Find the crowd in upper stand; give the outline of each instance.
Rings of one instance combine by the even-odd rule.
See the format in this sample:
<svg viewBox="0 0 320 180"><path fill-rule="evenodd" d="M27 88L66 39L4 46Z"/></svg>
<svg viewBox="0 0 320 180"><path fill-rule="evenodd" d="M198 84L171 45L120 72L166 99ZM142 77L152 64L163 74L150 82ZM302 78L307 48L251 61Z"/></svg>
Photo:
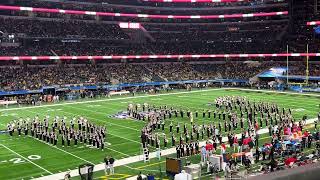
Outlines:
<svg viewBox="0 0 320 180"><path fill-rule="evenodd" d="M96 23L81 21L63 21L51 20L43 21L45 20L25 19L14 19L10 18L4 19L0 18L1 30L8 33L24 33L30 37L44 37L69 38L73 37L82 38L110 39L128 39L127 35L121 30L117 24L108 24L108 25L101 23Z"/></svg>
<svg viewBox="0 0 320 180"><path fill-rule="evenodd" d="M77 84L106 84L124 82L143 82L145 77L147 77L145 69L141 66L127 64L125 65L116 65L100 66L96 67L89 65L84 65L76 66L78 65L60 67L56 66L50 66L22 67L0 68L1 85L0 89L9 90L34 89L39 89L44 86L56 85Z"/></svg>
<svg viewBox="0 0 320 180"><path fill-rule="evenodd" d="M77 43L62 43L58 41L46 42L32 42L26 43L19 47L0 47L0 56L19 56L28 55L32 56L49 54L54 55L65 56L63 55L76 56L89 55L93 56L110 55L140 55L165 54L163 55L172 54L216 54L239 53L280 53L285 52L285 47L282 45L275 42L257 42L253 43L247 42L234 42L224 43L208 42L196 44L192 44L184 41L172 43L170 42L156 43L136 44L134 43L125 45L114 42L99 42L81 41ZM299 50L298 52L303 52L303 50Z"/></svg>
<svg viewBox="0 0 320 180"><path fill-rule="evenodd" d="M24 18L20 19L10 18L0 18L0 24L2 24L0 31L11 34L23 33L28 37L39 37L62 38L75 38L82 39L86 38L88 39L92 38L97 39L112 39L116 40L121 39L129 39L129 36L123 32L117 24L106 24L101 22L91 21L69 20L59 19L61 20L53 19L34 19ZM186 27L182 26L175 27L171 25L163 25L161 26L152 24L147 26L143 24L144 28L149 32L152 37L158 41L168 40L172 41L195 40L203 41L207 40L224 41L257 41L255 40L266 41L274 40L284 29L284 25L279 24L271 25L271 23L267 30L265 24L255 24L255 26L249 26L229 27L227 26L211 28L207 26L199 26L191 25ZM249 30L255 30L250 32Z"/></svg>

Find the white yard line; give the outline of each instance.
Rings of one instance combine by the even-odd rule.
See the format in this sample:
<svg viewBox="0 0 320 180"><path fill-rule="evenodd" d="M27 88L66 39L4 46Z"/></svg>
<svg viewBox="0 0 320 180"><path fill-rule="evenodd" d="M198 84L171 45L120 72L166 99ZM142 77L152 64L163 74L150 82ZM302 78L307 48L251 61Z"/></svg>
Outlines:
<svg viewBox="0 0 320 180"><path fill-rule="evenodd" d="M54 148L65 153L77 158L88 163L93 164L94 164L94 163L80 157L69 152L55 146L51 146L44 142L36 138L33 138L34 139L49 146ZM29 136L30 137L32 138L33 137Z"/></svg>
<svg viewBox="0 0 320 180"><path fill-rule="evenodd" d="M107 122L104 120L98 119L91 116L87 116L89 115L85 116L87 117L94 120L110 124L116 126L124 128L133 130L139 132L140 132L140 130L133 128L117 124L111 122ZM97 113L97 112L81 108L69 107L70 108L81 110L83 113L83 111L87 111L95 113ZM63 111L59 111L61 112L71 114L75 116L75 115L77 116L80 114L77 114L65 111L61 110Z"/></svg>
<svg viewBox="0 0 320 180"><path fill-rule="evenodd" d="M112 134L108 132L108 134L110 134L112 136L118 137L122 139L128 140L128 141L136 143L141 144L141 142L130 139L120 136L113 134Z"/></svg>
<svg viewBox="0 0 320 180"><path fill-rule="evenodd" d="M14 151L8 147L2 144L0 144L1 146L13 153L17 155L23 159L29 162L35 166L39 168L52 175L53 173L44 168L28 159L29 158L26 158L18 153Z"/></svg>
<svg viewBox="0 0 320 180"><path fill-rule="evenodd" d="M116 152L125 156L130 157L130 155L126 154L121 152L108 147L106 148L112 151Z"/></svg>
<svg viewBox="0 0 320 180"><path fill-rule="evenodd" d="M129 167L128 164L134 163L142 161L141 158L142 155L136 155L138 156L127 157L129 158L120 159L115 161L114 167L123 166ZM37 180L44 180L59 179L63 179L64 176L68 171L60 173L59 173L48 176L37 178ZM172 148L164 150L161 151L161 155L164 156L176 153L176 151L175 147ZM102 163L95 166L93 171L95 172L103 170L105 169L104 163ZM79 176L78 169L75 169L70 171L70 175L73 177L75 176ZM258 131L259 134L265 134L269 132L268 128L265 128ZM152 152L149 156L150 159L157 158L156 156L156 152ZM306 124L311 124L318 118L313 118L315 119L309 119ZM227 137L223 137L221 141L226 142L228 140ZM204 145L205 145L206 141L202 141L199 145L200 147ZM237 134L236 136L241 138L241 134Z"/></svg>
<svg viewBox="0 0 320 180"><path fill-rule="evenodd" d="M150 169L146 169L134 168L127 165L125 165L123 166L133 170L140 171L154 172L159 172L159 170ZM160 171L164 172L166 171L162 170Z"/></svg>

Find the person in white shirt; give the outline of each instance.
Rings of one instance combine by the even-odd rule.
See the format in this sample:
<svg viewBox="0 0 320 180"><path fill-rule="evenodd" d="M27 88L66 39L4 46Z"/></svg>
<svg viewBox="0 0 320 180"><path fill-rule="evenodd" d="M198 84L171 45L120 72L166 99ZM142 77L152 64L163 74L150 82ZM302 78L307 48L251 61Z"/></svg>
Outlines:
<svg viewBox="0 0 320 180"><path fill-rule="evenodd" d="M192 180L192 176L184 171L183 169L181 172L181 173L175 175L174 180Z"/></svg>

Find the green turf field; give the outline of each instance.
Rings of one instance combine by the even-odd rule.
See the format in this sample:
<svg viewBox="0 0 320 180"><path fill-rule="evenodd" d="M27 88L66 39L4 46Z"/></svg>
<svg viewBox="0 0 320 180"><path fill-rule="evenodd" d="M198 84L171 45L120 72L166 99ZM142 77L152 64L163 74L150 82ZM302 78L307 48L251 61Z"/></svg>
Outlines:
<svg viewBox="0 0 320 180"><path fill-rule="evenodd" d="M178 92L149 96L144 94L140 94L133 97L129 96L114 97L111 99L89 99L87 101L79 101L76 103L63 103L52 105L45 105L37 107L28 107L1 109L0 124L0 129L5 129L8 122L18 117L33 117L38 114L42 119L45 115L56 116L67 116L69 119L75 116L80 115L87 117L91 121L100 124L106 125L108 134L106 141L111 144L103 151L80 146L76 147L63 148L59 144L56 148L30 137L18 136L11 138L6 134L0 134L0 179L27 179L39 177L75 169L81 164L88 162L96 164L100 164L106 155L111 155L116 159L120 159L140 154L140 131L145 123L141 121L113 119L107 116L127 109L128 103L143 103L172 106L177 108L195 110L202 112L203 109L214 108L208 106L208 102L213 102L216 97L228 95L233 95L246 96L251 100L277 103L279 107L292 108L294 117L301 118L304 114L308 114L308 118L312 118L316 117L320 100L320 96L308 96L293 94L282 94L259 92L254 92L235 90L211 89L202 91ZM116 167L116 173L123 174L112 178L119 179L123 179L128 176L135 175L141 170L145 174L155 171L159 172L159 163L164 171L164 165L157 160L152 160L148 163L139 162L125 167ZM201 117L193 121L199 124L206 123L210 123L213 119L203 118ZM190 121L187 119L173 118L174 124L178 122L184 123ZM97 178L104 175L101 171L94 176Z"/></svg>

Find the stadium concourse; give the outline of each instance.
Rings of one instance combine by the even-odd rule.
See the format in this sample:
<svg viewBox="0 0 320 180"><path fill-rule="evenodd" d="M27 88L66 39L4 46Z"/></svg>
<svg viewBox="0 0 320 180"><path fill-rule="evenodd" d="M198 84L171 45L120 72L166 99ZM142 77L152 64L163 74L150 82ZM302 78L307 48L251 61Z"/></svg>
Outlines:
<svg viewBox="0 0 320 180"><path fill-rule="evenodd" d="M246 179L250 176L267 177L263 174L277 178L272 173L290 175L289 170L310 164L317 168L320 157L320 134L318 126L320 119L320 77L319 48L320 20L318 3L313 0L97 0L66 0L59 2L55 0L0 0L0 179L42 179L46 180L65 179L174 179L184 179L191 176L195 179L230 178ZM313 179L307 174L315 174L305 166L306 172L304 179Z"/></svg>

